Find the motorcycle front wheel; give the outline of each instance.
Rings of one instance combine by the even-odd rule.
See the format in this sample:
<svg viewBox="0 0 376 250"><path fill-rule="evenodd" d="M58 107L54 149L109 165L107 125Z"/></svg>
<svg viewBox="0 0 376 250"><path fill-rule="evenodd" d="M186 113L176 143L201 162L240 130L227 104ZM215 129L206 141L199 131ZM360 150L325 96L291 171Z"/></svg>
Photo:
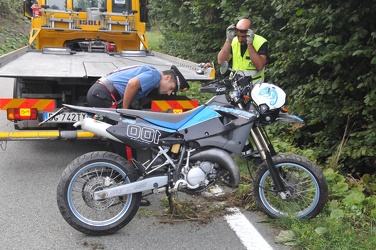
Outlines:
<svg viewBox="0 0 376 250"><path fill-rule="evenodd" d="M312 218L318 215L322 210L326 203L328 195L328 188L326 180L321 170L312 162L307 159L297 155L291 154L279 154L271 158L273 161L286 187L286 192L280 192L276 189L269 171L265 162L259 166L255 178L253 191L256 202L260 210L272 218L287 217L291 216L301 218Z"/></svg>
<svg viewBox="0 0 376 250"><path fill-rule="evenodd" d="M61 214L68 224L80 232L90 235L105 235L114 233L122 228L130 222L137 212L140 204L141 197L141 193L138 193L98 200L93 200L93 192L136 181L138 177L135 168L127 161L122 157L114 153L103 151L97 151L84 154L70 163L64 171L57 187L57 203Z"/></svg>

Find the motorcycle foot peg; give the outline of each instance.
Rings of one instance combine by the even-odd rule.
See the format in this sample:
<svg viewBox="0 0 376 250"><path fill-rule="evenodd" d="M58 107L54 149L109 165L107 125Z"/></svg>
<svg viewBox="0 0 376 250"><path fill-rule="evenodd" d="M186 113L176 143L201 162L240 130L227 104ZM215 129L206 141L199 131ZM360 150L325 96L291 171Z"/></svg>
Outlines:
<svg viewBox="0 0 376 250"><path fill-rule="evenodd" d="M150 206L151 205L150 201L144 198L141 198L140 205L141 206Z"/></svg>

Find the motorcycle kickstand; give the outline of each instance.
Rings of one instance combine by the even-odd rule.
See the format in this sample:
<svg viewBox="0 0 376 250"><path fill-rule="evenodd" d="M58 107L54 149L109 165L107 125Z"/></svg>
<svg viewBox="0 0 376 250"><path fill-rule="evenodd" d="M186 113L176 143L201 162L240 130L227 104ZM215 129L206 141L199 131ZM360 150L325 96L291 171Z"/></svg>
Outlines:
<svg viewBox="0 0 376 250"><path fill-rule="evenodd" d="M172 194L169 190L169 188L166 188L165 193L166 191L167 200L168 198L169 206L170 214L173 214L174 206L174 201L172 195Z"/></svg>

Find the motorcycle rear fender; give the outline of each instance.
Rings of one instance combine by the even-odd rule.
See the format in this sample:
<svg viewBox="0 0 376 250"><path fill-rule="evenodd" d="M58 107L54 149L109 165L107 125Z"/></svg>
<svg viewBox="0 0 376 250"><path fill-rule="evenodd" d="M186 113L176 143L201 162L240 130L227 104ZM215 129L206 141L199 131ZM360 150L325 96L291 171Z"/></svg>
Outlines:
<svg viewBox="0 0 376 250"><path fill-rule="evenodd" d="M93 108L89 107L79 106L64 104L63 106L68 108L69 109L79 111L90 114L94 114L102 116L110 120L117 121L121 118L121 114L120 114L113 108Z"/></svg>
<svg viewBox="0 0 376 250"><path fill-rule="evenodd" d="M190 161L208 161L213 162L218 164L222 167L227 170L230 175L230 180L229 182L230 186L234 187L238 187L240 180L240 173L238 168L233 158L232 158L230 154L223 150L216 148L211 148L206 150L195 153L190 157Z"/></svg>

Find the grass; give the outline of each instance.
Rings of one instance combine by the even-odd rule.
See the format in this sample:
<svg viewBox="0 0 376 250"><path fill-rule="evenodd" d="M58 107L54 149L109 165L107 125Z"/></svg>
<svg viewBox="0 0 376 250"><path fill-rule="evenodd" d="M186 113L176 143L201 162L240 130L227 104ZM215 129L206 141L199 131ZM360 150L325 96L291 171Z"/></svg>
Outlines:
<svg viewBox="0 0 376 250"><path fill-rule="evenodd" d="M17 33L14 33L14 30L10 29L8 29L0 28L0 42L1 40L0 47L0 55L6 54L22 47L27 45L28 37L21 32Z"/></svg>
<svg viewBox="0 0 376 250"><path fill-rule="evenodd" d="M164 38L160 31L157 29L153 29L151 30L146 32L146 33L148 40L149 45L149 49L152 50L158 51L161 45Z"/></svg>
<svg viewBox="0 0 376 250"><path fill-rule="evenodd" d="M31 26L30 27L30 22L28 19L24 18L22 14L18 13L13 13L15 9L8 11L5 9L1 15L0 13L0 20L1 24L0 31L0 55L2 55L13 51L27 45L28 43L28 37ZM15 1L6 0L3 5L16 8L17 4L16 5ZM17 2L22 2L21 0ZM20 3L19 7L22 5Z"/></svg>

